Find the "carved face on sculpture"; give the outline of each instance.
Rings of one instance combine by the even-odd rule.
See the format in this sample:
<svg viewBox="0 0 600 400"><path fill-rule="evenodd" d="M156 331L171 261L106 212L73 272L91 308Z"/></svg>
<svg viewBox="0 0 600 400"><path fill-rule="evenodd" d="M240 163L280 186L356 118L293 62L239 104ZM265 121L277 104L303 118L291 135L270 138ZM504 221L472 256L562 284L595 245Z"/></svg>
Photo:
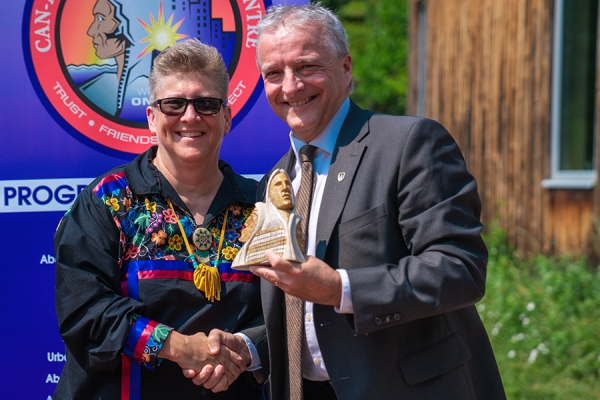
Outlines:
<svg viewBox="0 0 600 400"><path fill-rule="evenodd" d="M248 241L251 235L255 229L258 219L258 211L256 207L255 207L250 215L249 215L244 223L245 227L242 230L239 240L244 243Z"/></svg>
<svg viewBox="0 0 600 400"><path fill-rule="evenodd" d="M294 208L294 204L292 192L292 185L286 173L280 172L275 175L271 180L268 190L269 194L269 198L275 207L282 210L290 210Z"/></svg>

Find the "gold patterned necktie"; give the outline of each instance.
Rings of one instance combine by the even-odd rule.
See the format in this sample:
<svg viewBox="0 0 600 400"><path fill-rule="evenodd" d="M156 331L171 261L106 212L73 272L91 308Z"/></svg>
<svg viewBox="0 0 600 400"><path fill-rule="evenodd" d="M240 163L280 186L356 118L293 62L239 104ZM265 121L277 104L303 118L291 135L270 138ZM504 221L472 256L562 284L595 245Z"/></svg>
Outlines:
<svg viewBox="0 0 600 400"><path fill-rule="evenodd" d="M313 195L314 185L314 180L313 161L315 152L317 148L312 145L303 145L299 152L302 173L300 186L297 193L296 200L296 212L302 219L301 223L301 228L306 238L308 235L308 227L310 215L310 209ZM304 251L307 249L301 249Z"/></svg>
<svg viewBox="0 0 600 400"><path fill-rule="evenodd" d="M302 372L302 347L303 325L303 302L299 298L285 294L286 310L286 322L288 354L289 390L290 400L303 400ZM301 166L301 181L296 198L296 213L302 218L300 225L305 238L305 247L308 239L308 225L314 185L313 158L317 147L310 145L304 145L299 151Z"/></svg>

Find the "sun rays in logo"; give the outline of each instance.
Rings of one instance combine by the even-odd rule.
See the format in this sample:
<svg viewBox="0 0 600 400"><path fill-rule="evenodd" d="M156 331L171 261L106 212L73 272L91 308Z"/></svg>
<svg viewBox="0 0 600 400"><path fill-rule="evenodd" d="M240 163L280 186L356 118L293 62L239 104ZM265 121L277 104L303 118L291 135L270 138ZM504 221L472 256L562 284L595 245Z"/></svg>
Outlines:
<svg viewBox="0 0 600 400"><path fill-rule="evenodd" d="M148 43L144 50L136 58L140 58L154 50L162 51L166 48L175 44L177 40L187 37L189 35L182 34L178 34L177 30L180 26L185 18L183 18L174 25L172 25L173 19L173 13L165 24L162 1L159 4L158 22L151 13L150 15L151 25L149 25L138 17L138 20L142 25L148 34L149 35L140 41Z"/></svg>

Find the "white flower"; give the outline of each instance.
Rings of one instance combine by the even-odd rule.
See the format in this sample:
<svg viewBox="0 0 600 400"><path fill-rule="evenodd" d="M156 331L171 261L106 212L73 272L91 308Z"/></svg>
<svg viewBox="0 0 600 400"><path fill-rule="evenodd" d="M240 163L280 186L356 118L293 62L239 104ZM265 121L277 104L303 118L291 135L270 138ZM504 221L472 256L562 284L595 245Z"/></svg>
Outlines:
<svg viewBox="0 0 600 400"><path fill-rule="evenodd" d="M498 323L497 322L491 331L491 334L494 336L496 336L499 332L502 326L502 324L503 323L499 322Z"/></svg>
<svg viewBox="0 0 600 400"><path fill-rule="evenodd" d="M527 361L531 364L535 362L536 359L538 354L538 350L536 349L532 349L530 353Z"/></svg>
<svg viewBox="0 0 600 400"><path fill-rule="evenodd" d="M549 353L549 349L546 342L542 342L538 344L537 349L540 353L544 354L548 354ZM599 356L599 361L600 359L600 354Z"/></svg>
<svg viewBox="0 0 600 400"><path fill-rule="evenodd" d="M525 336L524 333L518 333L517 335L513 335L511 339L511 342L517 342L523 340L524 340Z"/></svg>
<svg viewBox="0 0 600 400"><path fill-rule="evenodd" d="M477 305L477 309L480 313L481 312L485 311L485 307L486 308L484 303L481 303Z"/></svg>
<svg viewBox="0 0 600 400"><path fill-rule="evenodd" d="M518 317L518 319L522 321L525 317L526 319L526 314L522 313L520 313Z"/></svg>
<svg viewBox="0 0 600 400"><path fill-rule="evenodd" d="M507 353L507 357L511 359L515 357L516 356L516 352L515 350L511 350Z"/></svg>
<svg viewBox="0 0 600 400"><path fill-rule="evenodd" d="M536 306L534 302L529 302L526 306L527 311L531 311L530 312L534 310Z"/></svg>
<svg viewBox="0 0 600 400"><path fill-rule="evenodd" d="M523 327L527 327L529 325L530 321L531 320L527 317L524 317L522 321L522 325Z"/></svg>

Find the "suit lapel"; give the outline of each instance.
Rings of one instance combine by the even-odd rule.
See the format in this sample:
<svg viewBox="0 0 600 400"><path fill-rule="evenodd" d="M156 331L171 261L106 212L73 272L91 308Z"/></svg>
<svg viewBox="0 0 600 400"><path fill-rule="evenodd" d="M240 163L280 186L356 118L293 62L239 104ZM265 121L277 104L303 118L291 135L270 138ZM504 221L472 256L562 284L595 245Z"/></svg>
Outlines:
<svg viewBox="0 0 600 400"><path fill-rule="evenodd" d="M290 146L287 153L279 160L273 168L264 175L259 184L257 191L257 201L264 201L267 189L267 184L270 176L275 169L284 169L292 177L292 173L294 170L295 156L293 150Z"/></svg>
<svg viewBox="0 0 600 400"><path fill-rule="evenodd" d="M359 142L368 134L368 120L372 113L364 111L352 103L337 140L328 175L319 213L316 243L316 258L324 259L327 246L334 228L342 212L363 154L366 149L366 145Z"/></svg>
<svg viewBox="0 0 600 400"><path fill-rule="evenodd" d="M280 159L273 169L283 169L290 174L294 171L295 161L295 157L294 152L291 146L290 147L287 153Z"/></svg>

